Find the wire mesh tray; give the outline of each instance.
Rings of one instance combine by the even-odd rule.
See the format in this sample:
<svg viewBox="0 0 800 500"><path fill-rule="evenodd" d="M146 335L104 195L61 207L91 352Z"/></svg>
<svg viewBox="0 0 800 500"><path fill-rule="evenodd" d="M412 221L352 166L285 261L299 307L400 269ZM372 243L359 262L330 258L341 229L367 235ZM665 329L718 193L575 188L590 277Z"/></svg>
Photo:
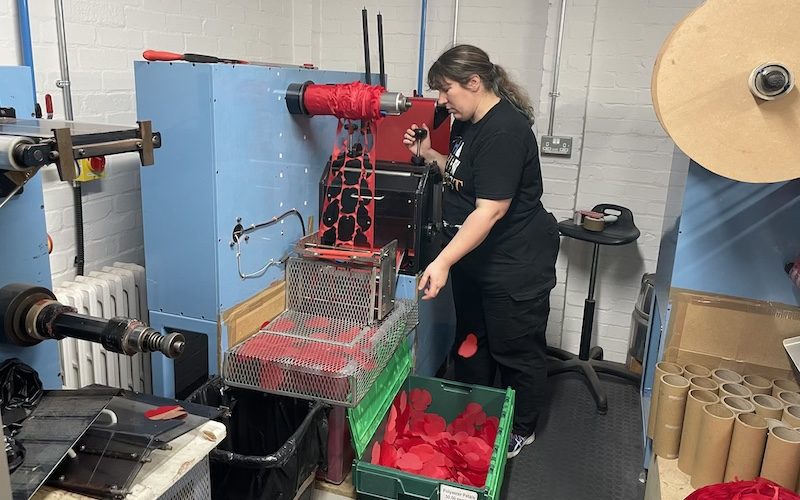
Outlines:
<svg viewBox="0 0 800 500"><path fill-rule="evenodd" d="M393 310L384 320L372 325L290 310L286 310L253 336L225 353L223 376L228 385L272 393L323 401L337 405L353 407L358 404L391 358L399 344L418 323L418 305L413 301L397 300Z"/></svg>

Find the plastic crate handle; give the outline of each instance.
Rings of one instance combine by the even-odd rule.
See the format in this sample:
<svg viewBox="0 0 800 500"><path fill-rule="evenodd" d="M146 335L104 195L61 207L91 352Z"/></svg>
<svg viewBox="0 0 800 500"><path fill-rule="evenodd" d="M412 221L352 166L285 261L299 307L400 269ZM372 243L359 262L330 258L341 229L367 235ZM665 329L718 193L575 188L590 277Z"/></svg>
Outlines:
<svg viewBox="0 0 800 500"><path fill-rule="evenodd" d="M447 381L442 381L441 386L444 391L461 394L467 395L472 392L472 387L465 385L452 383Z"/></svg>

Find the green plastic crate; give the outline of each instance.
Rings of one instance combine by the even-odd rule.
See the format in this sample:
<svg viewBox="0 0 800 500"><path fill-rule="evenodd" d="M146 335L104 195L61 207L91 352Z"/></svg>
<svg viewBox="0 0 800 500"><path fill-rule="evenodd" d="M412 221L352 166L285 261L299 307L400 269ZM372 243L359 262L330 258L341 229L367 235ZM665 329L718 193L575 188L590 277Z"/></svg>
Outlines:
<svg viewBox="0 0 800 500"><path fill-rule="evenodd" d="M402 500L495 500L499 498L507 457L507 448L512 422L515 395L513 389L502 390L486 387L459 383L433 378L410 375L410 355L407 343L401 343L392 360L359 406L350 410L349 419L357 457L353 473L353 482L359 499ZM407 473L399 470L372 464L366 450L371 450L374 441L382 439L389 407L400 389L409 392L417 387L430 391L433 400L427 411L440 415L450 422L463 411L470 402L480 403L487 415L499 417L499 426L486 483L482 489ZM440 496L441 484L451 489L448 494Z"/></svg>

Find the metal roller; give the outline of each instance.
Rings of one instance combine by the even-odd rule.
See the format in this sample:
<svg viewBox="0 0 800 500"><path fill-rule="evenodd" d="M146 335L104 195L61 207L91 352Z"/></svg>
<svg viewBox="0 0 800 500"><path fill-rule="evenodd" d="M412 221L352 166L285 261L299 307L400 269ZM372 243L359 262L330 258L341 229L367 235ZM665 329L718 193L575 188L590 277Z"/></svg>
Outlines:
<svg viewBox="0 0 800 500"><path fill-rule="evenodd" d="M109 320L75 313L77 309L59 303L51 291L46 288L23 284L10 284L0 288L0 336L3 341L22 346L31 346L48 339L58 340L66 337L75 338L101 344L106 350L131 356L141 352L159 352L170 358L176 358L182 353L185 345L184 335L176 332L164 335L137 320L123 317L116 317Z"/></svg>
<svg viewBox="0 0 800 500"><path fill-rule="evenodd" d="M28 171L32 167L26 167L22 161L25 146L35 144L32 140L26 137L18 136L12 136L0 135L0 170L8 170L22 172Z"/></svg>

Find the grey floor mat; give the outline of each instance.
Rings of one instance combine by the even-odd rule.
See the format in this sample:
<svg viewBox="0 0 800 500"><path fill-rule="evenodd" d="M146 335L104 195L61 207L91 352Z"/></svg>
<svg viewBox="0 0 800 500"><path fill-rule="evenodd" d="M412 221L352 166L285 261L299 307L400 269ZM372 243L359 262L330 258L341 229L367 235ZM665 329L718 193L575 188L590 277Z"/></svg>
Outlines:
<svg viewBox="0 0 800 500"><path fill-rule="evenodd" d="M577 374L567 373L551 377L550 382L550 407L540 424L535 442L507 463L502 498L509 500L532 500L537 499L560 500L590 499L595 500L638 500L644 498L644 485L638 481L643 462L642 429L638 388L632 384L620 382L611 377L599 376L607 392L609 409L606 415L597 414L593 400L584 381Z"/></svg>

